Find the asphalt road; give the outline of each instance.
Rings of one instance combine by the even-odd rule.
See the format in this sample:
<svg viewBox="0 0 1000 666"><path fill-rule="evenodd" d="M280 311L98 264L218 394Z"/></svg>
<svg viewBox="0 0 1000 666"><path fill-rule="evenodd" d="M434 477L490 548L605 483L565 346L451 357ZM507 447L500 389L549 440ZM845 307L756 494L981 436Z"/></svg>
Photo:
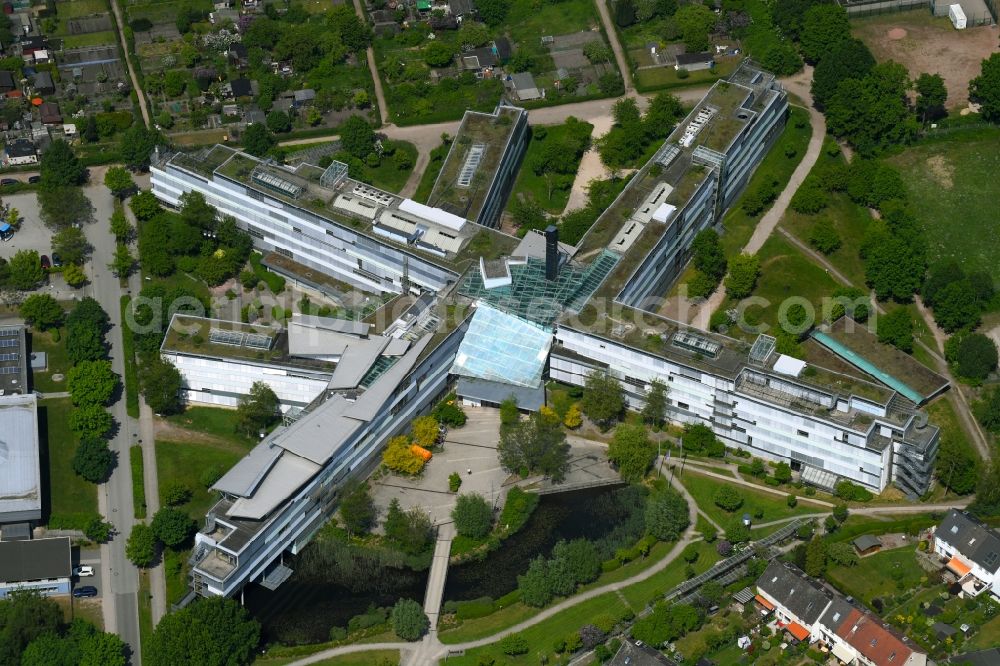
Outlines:
<svg viewBox="0 0 1000 666"><path fill-rule="evenodd" d="M139 664L140 645L137 607L138 571L125 556L125 542L135 522L134 518L129 451L130 442L137 437L136 427L126 414L123 390L118 399L109 409L118 425L117 432L109 447L118 454L118 463L109 480L99 488L99 503L102 514L114 525L118 536L101 547L105 623L109 631L117 633L132 649L132 664ZM91 184L84 190L95 209L94 222L84 229L93 251L87 270L91 281L84 289L84 294L95 298L109 315L111 327L107 334L113 371L124 377L120 306L121 288L118 280L107 267L113 258L116 243L110 232L108 221L113 210L113 200L98 174L92 173Z"/></svg>

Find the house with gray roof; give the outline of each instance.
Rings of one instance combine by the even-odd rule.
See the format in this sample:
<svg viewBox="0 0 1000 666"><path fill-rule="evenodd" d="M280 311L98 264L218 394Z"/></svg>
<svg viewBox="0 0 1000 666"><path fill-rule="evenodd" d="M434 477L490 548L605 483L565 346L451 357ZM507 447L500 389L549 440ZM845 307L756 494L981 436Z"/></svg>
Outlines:
<svg viewBox="0 0 1000 666"><path fill-rule="evenodd" d="M70 540L67 536L34 540L0 540L0 599L6 598L11 592L22 589L34 591L43 596L70 594L72 568Z"/></svg>
<svg viewBox="0 0 1000 666"><path fill-rule="evenodd" d="M938 554L944 567L955 576L962 587L962 594L974 597L987 591L1000 599L1000 534L966 512L952 509L934 530L933 551Z"/></svg>

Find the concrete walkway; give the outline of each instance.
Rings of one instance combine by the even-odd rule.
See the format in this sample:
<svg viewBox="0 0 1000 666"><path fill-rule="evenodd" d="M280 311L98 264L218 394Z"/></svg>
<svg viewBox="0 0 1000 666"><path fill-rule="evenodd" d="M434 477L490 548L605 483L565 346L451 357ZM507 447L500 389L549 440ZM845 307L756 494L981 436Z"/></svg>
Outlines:
<svg viewBox="0 0 1000 666"><path fill-rule="evenodd" d="M752 236L741 251L747 254L754 254L760 250L786 212L792 197L809 173L819 158L826 133L825 117L813 107L809 87L812 77L812 68L807 66L803 73L782 81L786 88L807 102L812 132L805 155L794 171L787 184L772 206L759 221ZM711 314L721 307L726 299L724 281L708 299L693 310L692 323L697 327L707 331Z"/></svg>

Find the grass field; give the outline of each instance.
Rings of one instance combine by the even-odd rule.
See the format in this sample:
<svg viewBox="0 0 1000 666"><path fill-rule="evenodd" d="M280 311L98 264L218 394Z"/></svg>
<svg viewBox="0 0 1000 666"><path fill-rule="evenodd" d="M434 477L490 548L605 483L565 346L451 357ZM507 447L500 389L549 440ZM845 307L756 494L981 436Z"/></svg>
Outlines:
<svg viewBox="0 0 1000 666"><path fill-rule="evenodd" d="M406 183L413 170L417 157L417 149L412 143L401 141L392 141L397 153L403 153L409 156L410 169L398 169L394 160L394 156L383 159L380 165L376 168L364 167L361 179L375 186L393 193L398 193Z"/></svg>
<svg viewBox="0 0 1000 666"><path fill-rule="evenodd" d="M536 174L531 166L536 156L540 156L550 145L557 144L570 134L571 130L566 124L546 126L544 138L539 139L537 132L530 142L508 203L508 209L520 197L530 196L544 209L553 214L561 214L568 201L573 180L572 174L562 176L555 174ZM552 187L551 192L548 186L547 176L556 184L561 178L567 184L565 188ZM592 131L593 127L590 123L581 123ZM578 159L574 167L574 173L579 164Z"/></svg>
<svg viewBox="0 0 1000 666"><path fill-rule="evenodd" d="M141 446L133 446L129 448L129 453L132 481L132 489L135 519L143 519L146 517L146 501L144 479L144 465Z"/></svg>
<svg viewBox="0 0 1000 666"><path fill-rule="evenodd" d="M74 35L68 35L63 38L63 48L70 49L103 45L116 45L117 35L112 31L97 32Z"/></svg>
<svg viewBox="0 0 1000 666"><path fill-rule="evenodd" d="M752 297L766 299L767 303L763 301L747 310L745 317L747 323L754 325L766 324L772 332L778 326L779 310L783 302L792 297L805 299L812 304L818 317L822 311L822 298L830 295L840 284L784 237L777 235L771 235L758 253L760 261L761 273ZM721 308L725 310L735 306L734 301L728 300ZM734 334L741 334L756 338L756 333L743 333L734 330Z"/></svg>
<svg viewBox="0 0 1000 666"><path fill-rule="evenodd" d="M823 220L828 221L836 231L841 241L841 247L826 256L830 263L856 286L863 287L865 283L864 266L860 256L860 247L868 226L872 219L869 211L851 200L846 193L839 192L829 194L829 206L815 215L800 214L789 208L781 220L780 225L794 235L805 244L811 246L809 239L814 228ZM841 164L845 161L842 155L830 156L825 149L830 143L829 139L811 173L832 164Z"/></svg>
<svg viewBox="0 0 1000 666"><path fill-rule="evenodd" d="M214 468L221 472L228 470L249 450L250 445L214 440L210 442L178 442L157 440L156 445L156 460L161 507L166 505L165 490L170 484L179 483L191 490L191 500L179 507L201 526L208 509L216 502L216 494L205 487L201 477L204 472ZM166 549L164 553L164 568L167 584L167 596L170 603L177 603L187 591L187 552Z"/></svg>
<svg viewBox="0 0 1000 666"><path fill-rule="evenodd" d="M955 259L968 271L988 271L996 282L1000 282L1000 234L996 233L996 202L1000 196L1000 180L995 176L1000 170L1000 129L978 129L958 132L923 142L887 160L902 171L914 209L927 234L931 262L943 258Z"/></svg>
<svg viewBox="0 0 1000 666"><path fill-rule="evenodd" d="M65 329L59 329L60 341L53 340L52 331L42 333L32 330L29 334L29 345L31 352L44 352L47 356L47 369L43 371L32 371L32 389L44 392L61 392L66 390L65 376L70 366L65 344ZM61 374L65 378L57 382L52 380L52 375Z"/></svg>
<svg viewBox="0 0 1000 666"><path fill-rule="evenodd" d="M106 0L74 0L59 2L57 6L57 14L60 19L66 19L104 13L108 11L108 5Z"/></svg>
<svg viewBox="0 0 1000 666"><path fill-rule="evenodd" d="M484 617L464 621L460 626L442 630L439 636L443 643L451 644L480 639L495 634L538 614L542 609L533 608L518 602ZM626 588L623 592L631 607L643 608L652 599L660 595L683 580L683 569L672 565L641 583ZM632 561L611 572L604 573L595 581L580 588L581 592L626 579L651 566L664 557L674 547L673 543L658 542L645 558ZM707 569L716 557L714 549L701 541L699 559L695 565L698 570Z"/></svg>
<svg viewBox="0 0 1000 666"><path fill-rule="evenodd" d="M759 511L763 512L762 518L755 518L755 522L768 522L807 513L818 513L822 508L802 501L794 508L789 508L786 503L785 490L780 489L783 495L775 495L743 486L735 486L743 498L743 505L731 514L716 505L713 498L717 490L727 483L721 480L699 474L689 466L681 480L701 509L725 529L745 513L754 515ZM790 487L786 493L795 492Z"/></svg>
<svg viewBox="0 0 1000 666"><path fill-rule="evenodd" d="M729 58L719 62L716 67L709 70L701 70L690 72L686 78L679 78L673 66L639 69L634 72L634 79L637 90L644 92L707 84L728 76L735 70L740 61L738 58Z"/></svg>
<svg viewBox="0 0 1000 666"><path fill-rule="evenodd" d="M254 441L247 438L237 432L237 414L236 410L213 407L194 406L188 408L180 414L162 417L167 423L187 430L228 440L242 449L252 445Z"/></svg>
<svg viewBox="0 0 1000 666"><path fill-rule="evenodd" d="M826 572L826 578L846 595L851 595L869 604L873 598L880 597L916 587L925 573L916 563L914 549L909 547L880 552L860 560L859 565L852 567L829 567ZM900 583L897 587L897 579L892 576L897 576Z"/></svg>
<svg viewBox="0 0 1000 666"><path fill-rule="evenodd" d="M521 632L531 647L527 654L516 657L503 655L497 643L466 651L465 655L447 660L447 664L466 665L477 665L484 654L494 658L498 664L523 664L556 663L552 645L555 641L577 631L599 614L620 617L627 611L638 612L663 593L686 579L685 567L682 561L678 560L648 579L621 590L621 594L607 593L581 603L563 611L540 623ZM699 557L692 566L699 573L707 570L717 558L713 546L699 541ZM484 631L480 634L486 636L500 631L516 622L494 624L492 632Z"/></svg>
<svg viewBox="0 0 1000 666"><path fill-rule="evenodd" d="M39 421L45 424L41 435L43 487L47 487L50 509L49 524L67 528L82 528L87 520L97 513L97 486L77 475L71 466L77 443L77 437L68 429L68 419L73 406L70 398L44 399L39 402Z"/></svg>
<svg viewBox="0 0 1000 666"><path fill-rule="evenodd" d="M184 484L192 491L192 499L181 507L196 520L201 521L216 498L202 483L200 477L205 470L215 467L227 470L239 460L249 449L249 445L243 446L233 443L223 443L156 441L157 471L161 505L165 504L164 489L172 482Z"/></svg>

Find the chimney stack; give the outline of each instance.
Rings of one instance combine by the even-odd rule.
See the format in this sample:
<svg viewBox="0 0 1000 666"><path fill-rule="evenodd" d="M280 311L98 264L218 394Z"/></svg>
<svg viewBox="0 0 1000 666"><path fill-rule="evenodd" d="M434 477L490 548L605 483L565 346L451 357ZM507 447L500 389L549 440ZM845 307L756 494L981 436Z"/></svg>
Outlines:
<svg viewBox="0 0 1000 666"><path fill-rule="evenodd" d="M545 230L546 249L545 262L545 275L547 280L552 281L557 279L559 268L559 262L558 231L557 227L553 225L549 225Z"/></svg>

